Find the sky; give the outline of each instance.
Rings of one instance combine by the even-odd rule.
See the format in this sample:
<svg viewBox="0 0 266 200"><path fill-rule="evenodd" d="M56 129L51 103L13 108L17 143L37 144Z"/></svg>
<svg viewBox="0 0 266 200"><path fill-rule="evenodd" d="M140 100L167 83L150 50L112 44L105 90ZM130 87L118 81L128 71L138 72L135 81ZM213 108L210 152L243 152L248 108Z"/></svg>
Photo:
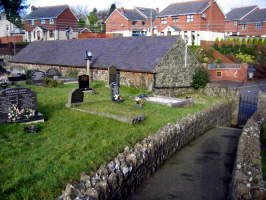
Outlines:
<svg viewBox="0 0 266 200"><path fill-rule="evenodd" d="M160 11L164 9L166 7L171 3L188 1L192 1L190 0L27 0L27 3L38 7L41 6L49 6L66 4L70 6L74 6L81 5L85 7L90 11L94 8L98 10L108 9L112 3L116 3L117 7L131 8L138 7L159 8ZM257 5L261 8L266 8L266 0L216 0L222 9L224 13L225 13L229 12L232 8L253 5ZM27 10L30 11L30 9Z"/></svg>

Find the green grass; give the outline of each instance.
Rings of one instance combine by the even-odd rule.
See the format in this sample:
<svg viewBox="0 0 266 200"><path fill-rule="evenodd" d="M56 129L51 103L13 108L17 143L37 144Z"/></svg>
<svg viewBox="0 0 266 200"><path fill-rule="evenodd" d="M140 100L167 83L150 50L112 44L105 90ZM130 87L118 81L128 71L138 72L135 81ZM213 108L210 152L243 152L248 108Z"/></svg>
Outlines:
<svg viewBox="0 0 266 200"><path fill-rule="evenodd" d="M28 134L23 131L24 125L22 124L0 125L0 200L21 200L44 200L53 199L59 195L67 183L79 180L81 171L89 174L96 170L100 165L109 161L120 152L122 152L125 146L131 146L148 135L154 133L161 127L169 122L173 122L189 114L205 108L221 99L207 97L197 94L193 96L197 99L194 106L183 108L171 108L160 105L146 103L143 109L136 110L132 96L144 93L143 91L132 88L121 87L121 95L125 97L126 101L122 104L118 104L109 102L109 89L105 87L102 82L97 82L92 85L100 93L95 95L90 94L86 94L86 103L83 107L121 114L131 112L140 112L145 114L146 118L143 124L133 125L98 116L76 111L65 107L67 100L69 91L78 85L65 85L58 88L48 88L33 86L29 86L38 94L38 105L39 111L43 113L45 117L45 124L39 124L41 131L36 134Z"/></svg>
<svg viewBox="0 0 266 200"><path fill-rule="evenodd" d="M262 158L262 168L263 174L263 178L266 182L266 123L264 123L262 130L261 140L262 146L261 154Z"/></svg>

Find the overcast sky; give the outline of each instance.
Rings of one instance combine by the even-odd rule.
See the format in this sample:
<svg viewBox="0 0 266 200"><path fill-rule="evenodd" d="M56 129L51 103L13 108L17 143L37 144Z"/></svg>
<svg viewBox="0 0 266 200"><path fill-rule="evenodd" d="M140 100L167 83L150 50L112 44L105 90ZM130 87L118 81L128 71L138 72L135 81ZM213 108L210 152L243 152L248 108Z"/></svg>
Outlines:
<svg viewBox="0 0 266 200"><path fill-rule="evenodd" d="M48 6L57 5L68 4L69 6L82 5L87 8L91 11L94 7L98 10L106 9L109 8L112 3L116 3L117 7L123 7L127 8L140 7L159 8L161 12L161 10L171 3L183 1L191 1L189 0L27 0L27 3L31 5L37 6ZM257 5L261 8L266 8L266 0L217 0L218 4L220 5L224 12L224 13L229 12L231 8L245 6L253 5Z"/></svg>

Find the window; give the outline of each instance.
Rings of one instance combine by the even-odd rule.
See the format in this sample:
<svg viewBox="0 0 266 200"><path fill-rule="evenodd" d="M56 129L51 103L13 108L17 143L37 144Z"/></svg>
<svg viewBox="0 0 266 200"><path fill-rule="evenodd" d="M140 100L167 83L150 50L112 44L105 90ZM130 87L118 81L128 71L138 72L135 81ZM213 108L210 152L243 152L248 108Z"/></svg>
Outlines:
<svg viewBox="0 0 266 200"><path fill-rule="evenodd" d="M167 19L168 18L165 17L161 18L161 24L167 24Z"/></svg>
<svg viewBox="0 0 266 200"><path fill-rule="evenodd" d="M137 25L137 22L136 21L132 21L132 25Z"/></svg>
<svg viewBox="0 0 266 200"><path fill-rule="evenodd" d="M145 24L144 20L142 23L143 27Z"/></svg>
<svg viewBox="0 0 266 200"><path fill-rule="evenodd" d="M41 20L41 24L45 24L45 19L41 19L40 22Z"/></svg>
<svg viewBox="0 0 266 200"><path fill-rule="evenodd" d="M178 22L178 16L174 17L172 17L172 22L176 22L174 23Z"/></svg>
<svg viewBox="0 0 266 200"><path fill-rule="evenodd" d="M30 20L30 22L29 20L30 26L34 26L34 22L35 24L34 20Z"/></svg>
<svg viewBox="0 0 266 200"><path fill-rule="evenodd" d="M34 30L33 34L34 40L36 38L36 34Z"/></svg>
<svg viewBox="0 0 266 200"><path fill-rule="evenodd" d="M193 15L187 15L187 22L193 22Z"/></svg>
<svg viewBox="0 0 266 200"><path fill-rule="evenodd" d="M54 24L54 19L52 17L50 20L50 24Z"/></svg>
<svg viewBox="0 0 266 200"><path fill-rule="evenodd" d="M54 32L55 31L51 30L49 32L49 37L52 38L54 37Z"/></svg>
<svg viewBox="0 0 266 200"><path fill-rule="evenodd" d="M161 32L161 36L164 36L164 32Z"/></svg>
<svg viewBox="0 0 266 200"><path fill-rule="evenodd" d="M6 29L8 32L9 28L9 25L6 25Z"/></svg>
<svg viewBox="0 0 266 200"><path fill-rule="evenodd" d="M238 25L238 22L236 21L233 22L235 27L236 26Z"/></svg>
<svg viewBox="0 0 266 200"><path fill-rule="evenodd" d="M246 24L243 24L242 26L242 30L246 30Z"/></svg>
<svg viewBox="0 0 266 200"><path fill-rule="evenodd" d="M222 77L222 72L218 71L217 73L216 71L216 76L218 77Z"/></svg>
<svg viewBox="0 0 266 200"><path fill-rule="evenodd" d="M261 29L262 28L262 24L260 23L256 23L256 29Z"/></svg>

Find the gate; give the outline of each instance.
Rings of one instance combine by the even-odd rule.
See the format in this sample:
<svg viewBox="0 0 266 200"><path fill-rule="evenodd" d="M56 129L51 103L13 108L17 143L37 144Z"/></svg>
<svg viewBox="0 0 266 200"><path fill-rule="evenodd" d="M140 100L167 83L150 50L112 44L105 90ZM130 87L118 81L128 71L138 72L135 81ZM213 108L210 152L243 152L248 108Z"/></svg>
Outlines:
<svg viewBox="0 0 266 200"><path fill-rule="evenodd" d="M239 107L238 124L241 126L245 125L245 124L250 117L257 111L257 103L258 99L257 95L252 96L250 95L240 95Z"/></svg>

